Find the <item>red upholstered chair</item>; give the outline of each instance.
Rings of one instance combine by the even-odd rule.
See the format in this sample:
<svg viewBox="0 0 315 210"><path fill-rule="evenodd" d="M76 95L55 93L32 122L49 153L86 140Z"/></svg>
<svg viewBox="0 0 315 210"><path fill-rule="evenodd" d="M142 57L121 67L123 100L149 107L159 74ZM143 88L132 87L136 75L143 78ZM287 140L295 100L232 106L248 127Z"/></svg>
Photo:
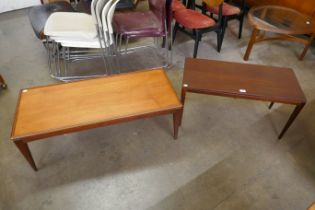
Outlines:
<svg viewBox="0 0 315 210"><path fill-rule="evenodd" d="M205 33L213 31L217 33L217 51L220 52L221 42L221 24L220 24L222 16L222 6L223 0L221 0L221 3L219 3L218 22L213 19L197 11L191 9L179 10L174 12L174 18L176 21L173 32L173 41L175 40L178 29L188 35L195 40L194 50L193 55L194 59L197 56L199 41L201 41L202 35Z"/></svg>
<svg viewBox="0 0 315 210"><path fill-rule="evenodd" d="M245 12L246 2L245 0L241 0L241 6L235 6L231 0L225 0L227 1L223 4L222 13L222 41L223 41L225 30L228 24L228 21L235 19L239 20L239 33L238 35L239 39L240 39L242 35L242 31L243 23ZM213 17L213 14L218 15L219 9L217 6L213 7L206 6L206 9L209 13L210 11L210 16Z"/></svg>

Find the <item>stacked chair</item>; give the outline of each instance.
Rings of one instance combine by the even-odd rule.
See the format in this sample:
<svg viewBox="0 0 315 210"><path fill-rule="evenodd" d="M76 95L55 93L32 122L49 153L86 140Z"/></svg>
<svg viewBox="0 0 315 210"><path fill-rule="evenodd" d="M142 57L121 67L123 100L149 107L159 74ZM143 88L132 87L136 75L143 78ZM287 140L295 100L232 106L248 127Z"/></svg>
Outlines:
<svg viewBox="0 0 315 210"><path fill-rule="evenodd" d="M91 15L85 13L65 12L56 12L49 16L44 29L44 33L47 39L46 44L48 54L51 76L57 79L64 81L75 79L80 79L93 76L101 76L99 75L77 76L68 76L67 74L68 66L71 62L102 57L106 71L103 75L110 75L115 67L114 56L118 57L113 37L112 20L115 8L119 0L92 0L91 7Z"/></svg>
<svg viewBox="0 0 315 210"><path fill-rule="evenodd" d="M135 49L148 46L143 46L136 48L128 49L128 43L130 38L136 38L151 37L156 38L160 37L163 38L163 45L162 45L165 49L166 65L170 65L171 61L171 57L168 46L170 45L169 40L170 24L169 22L171 14L171 0L148 0L149 6L149 11L141 12L137 11L116 13L114 15L113 24L116 35L116 42L120 50L122 45L122 40L125 40L125 53L130 52Z"/></svg>

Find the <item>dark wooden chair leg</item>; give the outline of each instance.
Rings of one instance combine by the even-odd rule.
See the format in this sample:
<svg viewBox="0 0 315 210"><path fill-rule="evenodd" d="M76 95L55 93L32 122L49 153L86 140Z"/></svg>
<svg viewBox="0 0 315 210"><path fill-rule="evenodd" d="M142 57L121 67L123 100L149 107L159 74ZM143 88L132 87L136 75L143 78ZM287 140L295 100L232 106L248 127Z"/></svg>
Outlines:
<svg viewBox="0 0 315 210"><path fill-rule="evenodd" d="M176 22L173 29L173 33L172 42L174 43L176 36L177 31L179 26L180 25Z"/></svg>
<svg viewBox="0 0 315 210"><path fill-rule="evenodd" d="M36 166L33 158L28 146L28 144L22 141L16 141L14 142L17 147L34 170L37 171L37 167Z"/></svg>
<svg viewBox="0 0 315 210"><path fill-rule="evenodd" d="M220 28L217 32L217 51L220 53L222 45L221 34L222 33Z"/></svg>
<svg viewBox="0 0 315 210"><path fill-rule="evenodd" d="M278 139L281 139L287 130L293 122L298 115L302 109L304 107L305 103L301 104L300 104L296 106L296 107L289 118L283 129L278 137Z"/></svg>
<svg viewBox="0 0 315 210"><path fill-rule="evenodd" d="M244 18L244 14L240 17L239 22L240 22L239 25L240 23L239 27L239 31L238 38L241 39L242 35L243 26Z"/></svg>
<svg viewBox="0 0 315 210"><path fill-rule="evenodd" d="M273 107L274 103L275 102L271 102L268 108L271 109Z"/></svg>
<svg viewBox="0 0 315 210"><path fill-rule="evenodd" d="M199 43L199 42L201 38L200 32L197 30L196 29L195 42L194 49L193 58L196 58L197 56L198 49Z"/></svg>
<svg viewBox="0 0 315 210"><path fill-rule="evenodd" d="M222 17L222 21L220 35L220 44L218 50L219 48L219 53L222 47L223 42L225 33L225 30L227 26L227 17Z"/></svg>

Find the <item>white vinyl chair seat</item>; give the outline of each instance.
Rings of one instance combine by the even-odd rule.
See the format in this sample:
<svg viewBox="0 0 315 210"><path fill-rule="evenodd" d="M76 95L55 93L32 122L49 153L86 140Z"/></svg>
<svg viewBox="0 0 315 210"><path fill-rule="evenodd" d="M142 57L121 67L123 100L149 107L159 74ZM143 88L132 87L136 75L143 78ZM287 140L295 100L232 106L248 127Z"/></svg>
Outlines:
<svg viewBox="0 0 315 210"><path fill-rule="evenodd" d="M56 12L51 14L48 19L45 25L44 32L45 36L51 36L69 37L76 39L76 38L91 39L97 37L97 29L95 23L92 16L84 13L68 12Z"/></svg>

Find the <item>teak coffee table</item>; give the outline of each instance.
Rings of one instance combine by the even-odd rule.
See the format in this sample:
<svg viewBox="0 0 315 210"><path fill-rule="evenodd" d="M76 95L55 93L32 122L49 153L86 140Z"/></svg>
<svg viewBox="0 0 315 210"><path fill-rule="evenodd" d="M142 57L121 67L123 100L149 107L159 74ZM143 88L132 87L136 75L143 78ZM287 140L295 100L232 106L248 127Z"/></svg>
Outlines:
<svg viewBox="0 0 315 210"><path fill-rule="evenodd" d="M181 97L182 104L184 105L186 93L189 92L213 95L247 99L267 101L271 101L269 108L271 108L274 102L296 105L294 110L278 137L280 140L285 133L304 106L306 102L306 99L303 93L292 69L266 66L217 61L198 59L187 58L185 62L183 83Z"/></svg>
<svg viewBox="0 0 315 210"><path fill-rule="evenodd" d="M11 138L34 170L38 170L36 166L28 146L28 142L45 138L88 129L144 118L168 114L173 114L174 132L174 138L177 139L178 129L182 112L182 106L172 86L165 73L161 68L157 70L148 70L81 81L33 88L21 90L16 112L15 121L12 130Z"/></svg>
<svg viewBox="0 0 315 210"><path fill-rule="evenodd" d="M304 44L304 51L300 54L299 59L302 60L307 52L314 38L315 34L315 24L312 18L293 9L280 6L272 5L265 5L263 6L255 7L251 8L248 14L249 23L252 25L253 29L251 37L246 52L244 56L244 60L248 60L252 49L254 44L260 42L267 41L280 40L284 40ZM295 36L298 35L303 35L305 34L309 34L311 38L306 39ZM276 34L271 36L265 32Z"/></svg>

